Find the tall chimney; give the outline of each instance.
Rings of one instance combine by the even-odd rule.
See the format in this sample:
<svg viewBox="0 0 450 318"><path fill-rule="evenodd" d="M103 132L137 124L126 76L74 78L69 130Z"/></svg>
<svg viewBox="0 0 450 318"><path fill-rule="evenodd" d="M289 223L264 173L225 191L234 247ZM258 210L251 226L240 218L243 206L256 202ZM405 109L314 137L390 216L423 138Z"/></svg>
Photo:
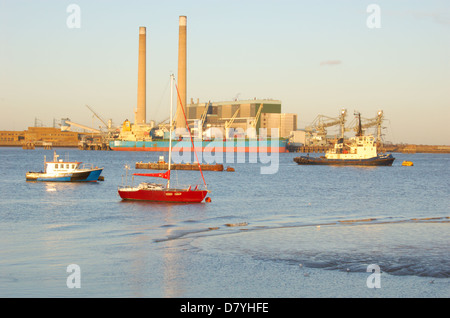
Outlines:
<svg viewBox="0 0 450 318"><path fill-rule="evenodd" d="M137 108L135 114L135 124L146 124L146 27L139 27L139 45L138 68L138 87L137 104Z"/></svg>
<svg viewBox="0 0 450 318"><path fill-rule="evenodd" d="M181 106L180 101L177 97L177 109L176 128L184 128L187 126L185 120L181 107L183 107L185 114L186 112L186 100L187 102L186 93L186 39L187 17L185 16L179 16L179 40L178 63L178 88L180 97L182 104Z"/></svg>

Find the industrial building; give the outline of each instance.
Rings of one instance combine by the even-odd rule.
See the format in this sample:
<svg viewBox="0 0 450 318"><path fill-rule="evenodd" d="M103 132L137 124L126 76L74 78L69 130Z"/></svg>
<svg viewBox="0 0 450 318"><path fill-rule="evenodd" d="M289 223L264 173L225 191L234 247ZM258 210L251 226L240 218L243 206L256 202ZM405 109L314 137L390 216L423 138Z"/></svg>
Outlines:
<svg viewBox="0 0 450 318"><path fill-rule="evenodd" d="M21 146L25 139L25 132L23 131L0 131L0 146Z"/></svg>
<svg viewBox="0 0 450 318"><path fill-rule="evenodd" d="M228 129L241 129L246 132L249 127L255 128L258 134L260 128L267 128L267 137L271 137L271 129L274 128L278 129L278 137L289 137L291 131L297 130L297 115L281 113L281 101L269 99L255 99L249 100L239 100L219 102L213 102L201 103L197 100L196 104L191 98L191 103L187 105L187 119L190 128L194 127L195 121L199 121L203 131L207 131L208 129L213 127L223 130L224 135Z"/></svg>
<svg viewBox="0 0 450 318"><path fill-rule="evenodd" d="M213 128L219 129L225 138L237 136L227 134L239 130L246 133L253 127L255 135L245 137L253 138L259 134L261 128L266 129L265 136L270 137L289 138L291 132L297 130L297 114L286 114L281 112L281 101L269 99L258 99L200 103L198 99L195 104L192 98L190 104L187 103L186 93L187 51L187 16L179 16L179 23L177 106L177 110L172 123L160 123L155 125L154 120L147 121L146 88L146 27L139 27L138 72L137 106L134 110L134 123L125 120L120 130L112 127L110 123L106 124L90 107L86 105L103 123L108 130L108 134L100 130L75 123L66 118L61 119L61 128L31 127L23 133L15 132L4 132L0 137L0 145L30 145L28 149L41 145L78 147L82 149L92 149L92 145L100 145L94 149L109 149L109 145L114 144L115 149L127 148L127 141L138 142L154 142L150 145L155 146L155 141L167 138L170 126L177 128L187 128L184 116L185 113L187 120L187 126L193 131L198 130L196 136L211 137L208 133L208 129ZM81 128L91 133L78 133L70 131L71 126ZM272 135L272 129L277 129L277 135ZM180 136L185 136L185 132L180 132ZM120 141L124 141L124 145L120 146ZM149 143L145 150L151 148ZM200 121L201 127L197 128Z"/></svg>
<svg viewBox="0 0 450 318"><path fill-rule="evenodd" d="M22 146L26 145L41 146L49 145L55 147L77 147L80 138L80 134L76 132L66 131L62 131L58 128L48 127L30 127L25 131L0 131L0 146Z"/></svg>
<svg viewBox="0 0 450 318"><path fill-rule="evenodd" d="M293 132L297 130L297 114L289 113L261 113L261 128L267 128L267 137L272 137L271 135L272 129L277 128L278 130L278 136L282 138L287 138L291 136Z"/></svg>
<svg viewBox="0 0 450 318"><path fill-rule="evenodd" d="M76 147L83 149L108 150L102 139L102 135L97 133L75 132L53 127L28 127L28 130L22 131L0 131L0 147L6 147L19 146L25 149L33 149L36 147L43 147L49 149L55 147Z"/></svg>
<svg viewBox="0 0 450 318"><path fill-rule="evenodd" d="M268 99L236 100L230 101L201 103L192 99L189 105L186 96L187 80L187 16L179 16L178 70L177 99L177 109L172 123L161 123L155 125L154 121L147 122L146 112L146 27L139 27L138 84L138 95L134 123L125 120L118 136L113 141L116 146L119 140L126 141L144 141L149 142L155 139L163 139L168 136L169 126L183 129L174 131L184 136L184 132L187 127L199 137L213 137L208 132L212 128L219 129L224 137L231 137L227 133L240 128L245 132L250 128L254 128L257 135L261 128L267 128L266 136L271 137L272 128L277 129L278 135L274 137L288 138L293 130L297 130L297 114L281 114L281 101ZM187 124L184 117L186 114Z"/></svg>
<svg viewBox="0 0 450 318"><path fill-rule="evenodd" d="M35 142L40 141L45 142L49 142L53 144L53 146L77 146L79 139L79 133L70 131L62 131L58 128L48 127L29 127L25 134L25 142Z"/></svg>

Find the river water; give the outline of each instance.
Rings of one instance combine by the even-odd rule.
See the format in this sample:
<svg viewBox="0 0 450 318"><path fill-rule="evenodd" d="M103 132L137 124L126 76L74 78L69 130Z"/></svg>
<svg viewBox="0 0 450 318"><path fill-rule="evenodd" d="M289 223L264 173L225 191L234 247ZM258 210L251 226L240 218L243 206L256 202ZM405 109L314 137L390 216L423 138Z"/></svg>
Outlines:
<svg viewBox="0 0 450 318"><path fill-rule="evenodd" d="M117 186L123 182L124 165L157 160L161 153L83 151L68 148L56 149L60 156L104 167L104 182L84 184L25 182L25 172L42 170L44 155L51 159L54 150L9 148L0 148L0 297L7 297L231 297L269 297L273 298L328 297L450 297L450 154L393 154L396 159L392 167L356 167L300 166L294 163L295 153L280 154L272 158L271 173L261 173L268 165L267 160L256 163L247 158L245 163L225 158L224 166L235 167L235 172L204 172L212 202L197 204L178 204L122 202L117 193ZM199 171L172 171L172 183L203 183ZM400 165L403 160L412 160L415 166L407 167Z"/></svg>

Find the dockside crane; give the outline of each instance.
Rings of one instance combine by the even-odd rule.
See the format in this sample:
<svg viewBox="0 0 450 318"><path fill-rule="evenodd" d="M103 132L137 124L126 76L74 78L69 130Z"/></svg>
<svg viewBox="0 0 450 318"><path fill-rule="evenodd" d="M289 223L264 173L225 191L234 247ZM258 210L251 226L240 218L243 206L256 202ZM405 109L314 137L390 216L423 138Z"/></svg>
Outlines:
<svg viewBox="0 0 450 318"><path fill-rule="evenodd" d="M227 139L229 136L229 129L233 123L239 112L240 108L240 106L235 112L231 118L229 119L231 120L226 121L224 125L226 137Z"/></svg>
<svg viewBox="0 0 450 318"><path fill-rule="evenodd" d="M198 138L202 139L203 133L206 127L206 121L207 115L211 105L212 105L211 101L210 101L206 103L202 114L200 118L197 122L196 127L192 128L192 130L196 130Z"/></svg>
<svg viewBox="0 0 450 318"><path fill-rule="evenodd" d="M252 128L256 129L256 126L260 116L263 106L263 104L260 104L260 106L257 113L256 114L254 119L251 123Z"/></svg>
<svg viewBox="0 0 450 318"><path fill-rule="evenodd" d="M88 105L85 105L93 114L98 120L100 120L107 130L107 132L105 133L101 133L104 135L102 136L105 140L109 140L110 139L117 133L118 129L117 127L113 126L112 121L113 120L108 120L108 122L105 121L98 113L93 110L93 108ZM102 128L100 125L100 130L102 130Z"/></svg>
<svg viewBox="0 0 450 318"><path fill-rule="evenodd" d="M379 110L376 116L372 118L369 119L365 118L361 118L361 129L365 129L367 128L376 126L377 128L377 142L381 144L381 139L382 131L381 133L382 127L383 129L382 124L384 119L384 115L383 110ZM359 127L357 123L353 128L354 132L358 132Z"/></svg>
<svg viewBox="0 0 450 318"><path fill-rule="evenodd" d="M83 125L73 122L67 119L63 119L64 123L69 126L67 126L64 128L66 132L67 131L70 130L70 126L74 126L88 131L93 132L91 133L101 134L101 131L97 129L96 129Z"/></svg>
<svg viewBox="0 0 450 318"><path fill-rule="evenodd" d="M96 117L101 121L106 128L111 128L110 125L107 124L104 119L99 116L89 105L85 105L93 114Z"/></svg>
<svg viewBox="0 0 450 318"><path fill-rule="evenodd" d="M344 138L344 134L347 130L345 127L347 113L347 109L342 109L339 117L334 117L334 118L322 115L318 115L312 123L311 125L306 127L305 130L310 139L312 139L312 137L315 133L317 139L324 141L326 140L327 132L327 128L338 125L340 126L341 138Z"/></svg>
<svg viewBox="0 0 450 318"><path fill-rule="evenodd" d="M202 131L205 127L206 123L206 118L211 105L212 105L210 101L206 104L203 114L202 112L202 115L200 121L200 126L202 127Z"/></svg>

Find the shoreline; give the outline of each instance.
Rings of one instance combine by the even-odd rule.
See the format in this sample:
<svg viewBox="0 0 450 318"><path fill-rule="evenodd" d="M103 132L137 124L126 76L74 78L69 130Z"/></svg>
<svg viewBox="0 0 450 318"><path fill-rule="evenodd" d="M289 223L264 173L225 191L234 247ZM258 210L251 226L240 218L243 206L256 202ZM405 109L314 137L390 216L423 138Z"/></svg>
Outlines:
<svg viewBox="0 0 450 318"><path fill-rule="evenodd" d="M382 147L382 152L403 153L450 153L450 145L427 145L405 144L400 144L394 145L395 144L387 146ZM9 144L2 142L4 143L0 143L0 148L5 148L9 147L14 148L22 147L23 148L23 144L19 144L13 142ZM60 143L56 145L54 144L49 148L78 148L78 145L68 144L62 144ZM46 147L41 145L36 145L35 148L42 148ZM105 150L103 149L79 149L82 150ZM291 152L287 151L286 153L303 152L301 151L293 151ZM24 149L25 150L33 150L34 148ZM316 151L319 153L322 151ZM110 151L115 151L113 150L107 150ZM314 150L310 152L315 152Z"/></svg>

